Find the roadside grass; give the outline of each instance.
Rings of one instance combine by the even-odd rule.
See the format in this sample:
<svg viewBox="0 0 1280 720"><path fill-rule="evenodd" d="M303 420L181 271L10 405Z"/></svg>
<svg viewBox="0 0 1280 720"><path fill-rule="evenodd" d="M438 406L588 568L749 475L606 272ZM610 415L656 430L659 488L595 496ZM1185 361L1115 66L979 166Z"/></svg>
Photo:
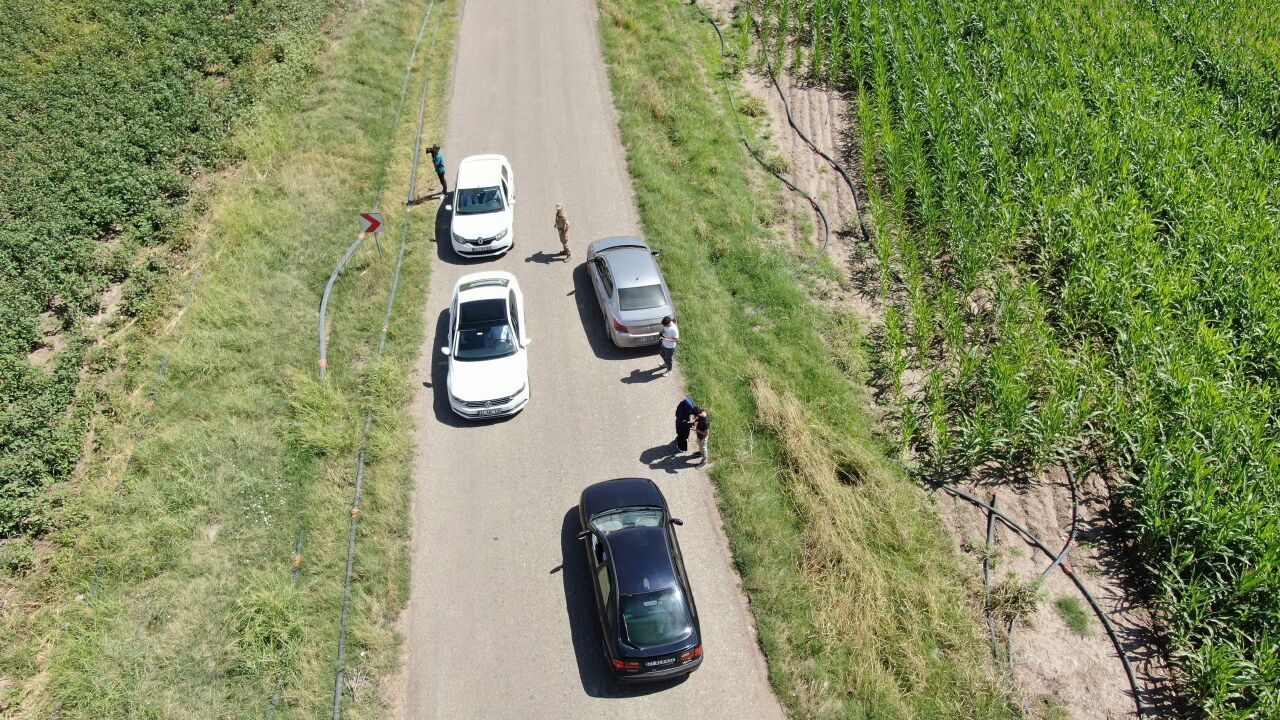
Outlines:
<svg viewBox="0 0 1280 720"><path fill-rule="evenodd" d="M331 701L359 420L367 407L373 414L352 595L345 717L381 717L388 703L378 679L399 665L395 621L407 597L410 472L408 382L423 330L417 319L426 295L433 225L427 207L408 217L400 208L407 186L421 68L429 61L433 75L425 136L438 137L445 115L457 2L447 1L435 46L421 49L402 120L394 124L403 71L427 2L370 1L344 7L334 24L345 32L321 57L303 92L279 92L233 140L244 161L214 180L204 213L190 228L192 268L201 268L186 311L171 318L172 329L149 342L142 333L101 352L95 383L94 449L51 548L23 578L6 585L0 617L0 715L19 718L197 718L264 717L278 681L285 690L276 717L314 718L328 711ZM380 206L389 221L380 252L368 241L344 272L331 303L330 373L325 382L316 378L316 306L329 272L358 229L356 214ZM373 362L400 234L413 217L397 305L382 359ZM304 537L300 581L292 584L293 553L300 531ZM163 357L167 371L150 410L147 392ZM388 187L379 199L374 192L384 178Z"/></svg>
<svg viewBox="0 0 1280 720"><path fill-rule="evenodd" d="M600 0L602 33L622 135L647 239L663 251L664 268L677 300L686 334L680 357L693 396L716 416L717 454L711 467L732 549L755 615L774 687L794 718L1014 718L978 626L974 597L933 509L915 486L888 462L868 418L863 355L852 351L862 334L848 314L822 308L807 295L817 277L798 276L802 258L779 242L772 226L786 218L779 192L737 142L727 103L718 90L719 53L714 35L692 7L673 1Z"/></svg>

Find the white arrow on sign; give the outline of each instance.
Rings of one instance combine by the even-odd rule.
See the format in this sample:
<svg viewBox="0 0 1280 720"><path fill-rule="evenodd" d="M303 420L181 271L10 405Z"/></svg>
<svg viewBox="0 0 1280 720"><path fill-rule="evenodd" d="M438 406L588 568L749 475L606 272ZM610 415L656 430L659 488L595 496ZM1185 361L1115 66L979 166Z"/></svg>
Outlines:
<svg viewBox="0 0 1280 720"><path fill-rule="evenodd" d="M367 233L379 233L382 229L383 220L381 213L360 213L363 228L362 232Z"/></svg>

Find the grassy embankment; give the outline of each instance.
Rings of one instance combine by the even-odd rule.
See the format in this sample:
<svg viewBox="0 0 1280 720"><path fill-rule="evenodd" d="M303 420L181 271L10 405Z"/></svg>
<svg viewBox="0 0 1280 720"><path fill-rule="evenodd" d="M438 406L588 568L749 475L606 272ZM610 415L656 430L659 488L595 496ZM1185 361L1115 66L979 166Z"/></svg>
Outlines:
<svg viewBox="0 0 1280 720"><path fill-rule="evenodd" d="M433 229L425 208L416 214L397 305L382 362L372 363L402 224L419 75L411 79L407 111L397 127L392 127L404 67L426 4L373 0L343 10L334 20L342 34L295 91L273 94L246 128L231 139L243 160L208 193L207 207L189 233L192 262L202 270L184 314L140 356L119 350L120 368L100 381L95 455L67 504L66 523L50 538L55 548L6 593L0 670L7 716L63 719L262 717L278 681L285 685L279 717L313 718L325 714L330 702L359 419L370 407L373 419L354 579L347 675L348 718L375 717L386 711L379 676L398 664L393 624L406 597L410 443L406 411L408 377L421 337L418 310L426 295L430 253L422 250ZM357 231L356 213L381 204L390 222L381 254L370 243L352 260L333 297L329 379L316 379L315 317L319 294L333 265ZM434 75L426 138L439 137L456 20L452 2L435 46L419 54L419 69L429 59ZM144 411L145 389L162 357L168 368L140 442L131 443ZM306 531L299 585L291 587L292 554L300 531ZM389 181L382 199L373 196L383 178Z"/></svg>
<svg viewBox="0 0 1280 720"><path fill-rule="evenodd" d="M995 675L961 572L933 511L916 486L887 465L864 412L863 367L856 320L813 303L803 288L813 280L795 276L801 260L776 239L785 211L777 186L769 182L739 144L715 75L721 61L714 35L693 8L673 1L602 0L601 30L645 234L660 249L688 339L682 346L682 360L693 396L716 413L717 449L712 474L719 488L726 527L769 660L771 678L782 700L797 717L998 718L1013 716Z"/></svg>
<svg viewBox="0 0 1280 720"><path fill-rule="evenodd" d="M29 564L33 538L56 527L60 481L73 475L89 414L80 385L81 366L101 335L155 322L166 306L167 275L185 250L184 207L196 175L234 152L227 135L269 89L298 83L323 39L323 25L334 0L299 0L251 5L214 0L176 4L155 0L3 0L0 9L0 158L0 383L0 567Z"/></svg>
<svg viewBox="0 0 1280 720"><path fill-rule="evenodd" d="M1280 713L1280 385L1280 123L1274 72L1280 59L1280 6L1275 2L1156 0L949 2L752 0L747 7L764 21L771 50L801 72L848 87L856 96L863 153L880 231L877 246L887 317L882 363L889 384L901 390L904 374L923 374L920 390L899 392L905 436L940 468L965 472L984 463L1033 474L1064 453L1128 479L1122 525L1133 538L1154 606L1197 705L1213 718L1277 717Z"/></svg>

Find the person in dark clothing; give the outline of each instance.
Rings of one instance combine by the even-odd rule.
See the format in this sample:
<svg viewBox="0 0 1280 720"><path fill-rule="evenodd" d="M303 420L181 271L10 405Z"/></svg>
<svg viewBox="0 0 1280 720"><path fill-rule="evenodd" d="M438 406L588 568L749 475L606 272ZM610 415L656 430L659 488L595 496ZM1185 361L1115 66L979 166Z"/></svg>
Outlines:
<svg viewBox="0 0 1280 720"><path fill-rule="evenodd" d="M443 153L439 145L429 147L428 150L433 157L433 165L441 186L441 194L448 194L448 188L446 178L446 167Z"/></svg>
<svg viewBox="0 0 1280 720"><path fill-rule="evenodd" d="M693 415L693 410L696 406L690 397L686 396L677 406L675 410L675 423L676 437L674 444L679 452L684 452L688 450L688 438L693 425L692 419Z"/></svg>
<svg viewBox="0 0 1280 720"><path fill-rule="evenodd" d="M446 180L446 170L443 153L439 145L427 147L426 150L433 158L433 165L439 179L441 185L441 189L438 194L434 193L427 193L414 198L408 201L406 205L407 210L411 212L413 208L427 200L437 197L444 197L448 192Z"/></svg>

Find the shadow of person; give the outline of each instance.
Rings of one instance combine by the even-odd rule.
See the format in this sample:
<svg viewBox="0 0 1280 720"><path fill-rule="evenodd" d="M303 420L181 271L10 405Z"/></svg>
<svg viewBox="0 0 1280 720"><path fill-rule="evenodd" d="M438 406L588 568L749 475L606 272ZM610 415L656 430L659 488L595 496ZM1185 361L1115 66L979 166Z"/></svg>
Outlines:
<svg viewBox="0 0 1280 720"><path fill-rule="evenodd" d="M619 683L608 669L597 606L594 597L595 590L588 573L586 551L578 536L581 529L577 507L571 507L564 516L561 531L562 563L559 572L563 584L566 611L579 675L584 690L590 697L605 698L621 698L641 696L664 690L682 682L688 676L682 676L676 680L642 685L628 685Z"/></svg>
<svg viewBox="0 0 1280 720"><path fill-rule="evenodd" d="M563 256L558 253L548 253L543 251L539 251L525 258L525 262L535 262L541 264L549 264L558 260L562 260Z"/></svg>
<svg viewBox="0 0 1280 720"><path fill-rule="evenodd" d="M689 469L698 467L701 458L686 454L681 456L682 451L678 450L674 442L668 442L648 449L642 452L639 459L651 469L656 470L661 470L669 474L674 474L683 469Z"/></svg>
<svg viewBox="0 0 1280 720"><path fill-rule="evenodd" d="M650 382L664 376L660 372L664 369L660 367L656 369L646 370L635 369L627 376L621 378L621 382L625 384L637 384Z"/></svg>

